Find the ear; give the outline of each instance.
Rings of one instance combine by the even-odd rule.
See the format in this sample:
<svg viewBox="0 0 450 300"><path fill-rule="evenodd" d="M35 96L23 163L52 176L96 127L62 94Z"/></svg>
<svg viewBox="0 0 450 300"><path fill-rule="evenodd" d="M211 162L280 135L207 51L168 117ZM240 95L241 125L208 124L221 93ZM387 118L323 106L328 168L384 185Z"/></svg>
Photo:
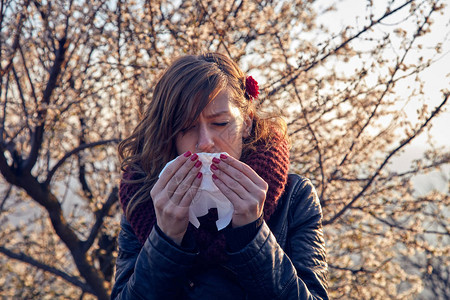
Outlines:
<svg viewBox="0 0 450 300"><path fill-rule="evenodd" d="M253 114L251 113L244 117L243 126L243 138L245 138L249 137L252 129L253 123Z"/></svg>

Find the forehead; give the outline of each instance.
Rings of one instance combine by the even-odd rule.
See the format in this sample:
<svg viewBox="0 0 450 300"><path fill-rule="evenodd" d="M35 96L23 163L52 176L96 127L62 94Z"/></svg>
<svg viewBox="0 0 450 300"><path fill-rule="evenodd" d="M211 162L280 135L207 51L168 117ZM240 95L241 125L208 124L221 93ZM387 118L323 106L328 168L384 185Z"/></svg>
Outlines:
<svg viewBox="0 0 450 300"><path fill-rule="evenodd" d="M223 90L219 92L215 98L208 104L202 112L203 117L213 117L219 114L223 114L228 113L234 115L240 115L240 111L238 107L234 103L227 89L223 89Z"/></svg>

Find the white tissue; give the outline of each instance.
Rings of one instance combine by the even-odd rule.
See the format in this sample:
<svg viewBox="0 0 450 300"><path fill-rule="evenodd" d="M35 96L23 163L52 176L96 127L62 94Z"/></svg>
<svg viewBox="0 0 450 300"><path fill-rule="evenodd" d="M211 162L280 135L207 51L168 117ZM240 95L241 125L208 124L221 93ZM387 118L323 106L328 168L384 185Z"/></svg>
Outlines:
<svg viewBox="0 0 450 300"><path fill-rule="evenodd" d="M197 153L202 164L201 169L203 176L201 184L189 208L189 220L197 229L200 224L198 218L207 214L209 209L213 208L217 208L218 215L218 219L216 222L217 229L220 230L226 227L231 221L234 209L232 204L215 185L212 178L212 173L210 169L210 166L214 157L219 157L221 153ZM174 160L168 162L160 174L168 167ZM226 152L222 153L229 156Z"/></svg>

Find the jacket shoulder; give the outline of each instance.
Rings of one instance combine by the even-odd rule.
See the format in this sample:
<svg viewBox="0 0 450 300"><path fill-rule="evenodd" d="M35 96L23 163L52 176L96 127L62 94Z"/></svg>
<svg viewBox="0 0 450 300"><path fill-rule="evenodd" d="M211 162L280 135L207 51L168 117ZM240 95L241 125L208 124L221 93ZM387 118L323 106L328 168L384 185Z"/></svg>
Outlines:
<svg viewBox="0 0 450 300"><path fill-rule="evenodd" d="M291 219L295 217L296 220L305 220L314 217L322 215L322 209L320 203L320 201L315 188L310 179L300 175L296 174L289 174L287 183L285 191L286 195L286 199L288 202L290 214Z"/></svg>
<svg viewBox="0 0 450 300"><path fill-rule="evenodd" d="M309 188L314 189L314 187L310 179L306 177L293 173L289 173L288 176L287 182L285 190L288 192L291 192L295 194L299 192L299 190L306 188L307 189Z"/></svg>

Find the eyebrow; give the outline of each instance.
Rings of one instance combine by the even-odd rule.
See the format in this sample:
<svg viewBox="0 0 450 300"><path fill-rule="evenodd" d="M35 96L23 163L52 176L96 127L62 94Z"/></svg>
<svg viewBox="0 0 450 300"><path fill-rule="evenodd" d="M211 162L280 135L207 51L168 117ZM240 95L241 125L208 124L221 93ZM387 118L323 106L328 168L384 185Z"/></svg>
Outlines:
<svg viewBox="0 0 450 300"><path fill-rule="evenodd" d="M228 110L223 110L225 111L220 111L212 114L210 115L205 116L205 118L210 119L223 115L228 114L231 112Z"/></svg>

